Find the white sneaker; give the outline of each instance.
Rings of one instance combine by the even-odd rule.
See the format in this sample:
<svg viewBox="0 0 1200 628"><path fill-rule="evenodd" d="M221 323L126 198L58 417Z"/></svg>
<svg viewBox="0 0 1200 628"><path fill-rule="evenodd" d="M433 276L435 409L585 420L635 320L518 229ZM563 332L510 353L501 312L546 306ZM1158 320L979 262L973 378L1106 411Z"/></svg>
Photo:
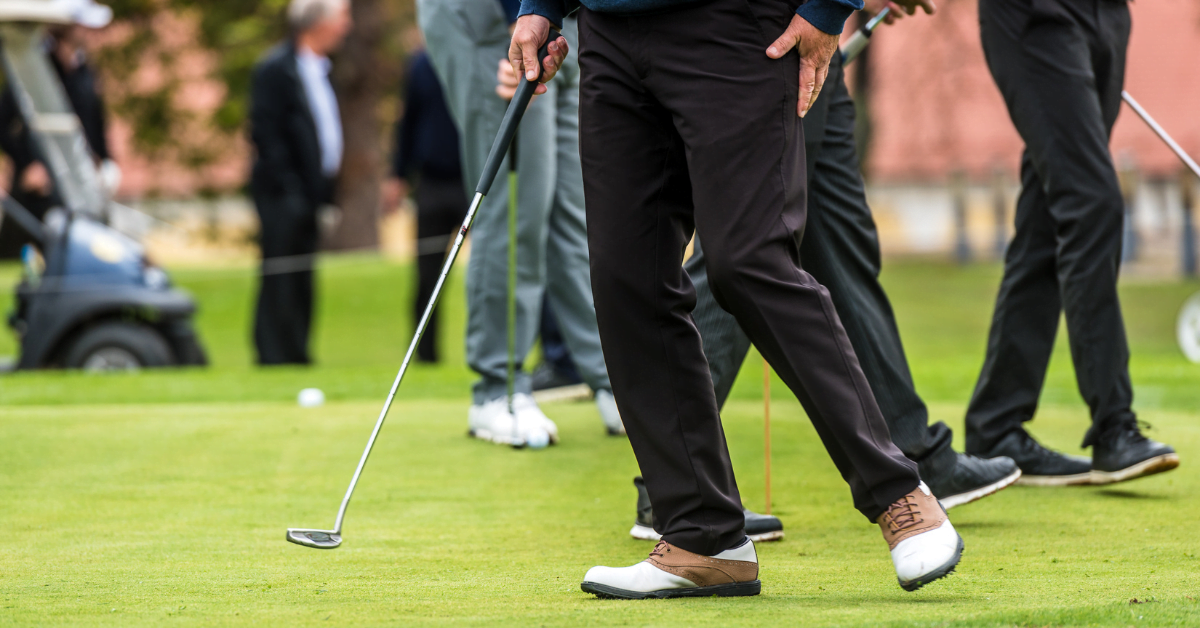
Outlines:
<svg viewBox="0 0 1200 628"><path fill-rule="evenodd" d="M615 402L615 398L611 390L601 389L595 391L595 402L600 413L602 419L610 436L614 436L625 435L626 433L619 411Z"/></svg>
<svg viewBox="0 0 1200 628"><path fill-rule="evenodd" d="M517 408L517 430L514 436L513 415L508 412L508 403L505 397L482 404L472 405L469 411L469 432L470 436L499 444L513 445L515 441L521 444L537 439L544 433L552 443L557 440L557 429L551 434L543 422L534 416L524 415Z"/></svg>
<svg viewBox="0 0 1200 628"><path fill-rule="evenodd" d="M543 413L532 395L521 393L514 395L513 405L520 422L532 425L539 425L549 436L549 443L556 444L559 440L557 425Z"/></svg>
<svg viewBox="0 0 1200 628"><path fill-rule="evenodd" d="M632 566L621 568L597 566L588 571L581 585L582 590L602 598L629 599L758 595L762 585L758 578L758 564L753 542L747 539L743 544L710 557L692 553L660 540L646 560Z"/></svg>
<svg viewBox="0 0 1200 628"><path fill-rule="evenodd" d="M913 591L928 583L941 578L953 572L961 557L964 543L950 522L946 513L926 485L922 481L916 489L891 505L877 520L888 544L899 583L905 591Z"/></svg>

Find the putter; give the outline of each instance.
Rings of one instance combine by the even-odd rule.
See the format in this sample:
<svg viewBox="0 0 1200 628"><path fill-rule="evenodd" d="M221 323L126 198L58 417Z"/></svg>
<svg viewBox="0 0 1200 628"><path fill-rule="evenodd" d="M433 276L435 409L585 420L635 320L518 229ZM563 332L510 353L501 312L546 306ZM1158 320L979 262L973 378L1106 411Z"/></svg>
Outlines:
<svg viewBox="0 0 1200 628"><path fill-rule="evenodd" d="M515 449L522 449L526 444L521 437L514 405L516 328L517 236L517 215L518 207L517 184L517 139L514 138L509 148L508 201L507 293L506 298L507 349L506 380L507 410L513 422L511 447Z"/></svg>
<svg viewBox="0 0 1200 628"><path fill-rule="evenodd" d="M438 302L442 288L469 231L481 202L487 194L499 170L504 157L537 86L537 81L521 80L501 122L498 134L490 150L472 202L451 248L433 292L421 318L398 373L394 381L342 501L332 530L289 528L286 535L287 541L310 548L331 549L339 547L342 542L342 529L347 508L362 472L386 418L397 391ZM547 43L538 52L539 78L544 71L544 61L548 54Z"/></svg>

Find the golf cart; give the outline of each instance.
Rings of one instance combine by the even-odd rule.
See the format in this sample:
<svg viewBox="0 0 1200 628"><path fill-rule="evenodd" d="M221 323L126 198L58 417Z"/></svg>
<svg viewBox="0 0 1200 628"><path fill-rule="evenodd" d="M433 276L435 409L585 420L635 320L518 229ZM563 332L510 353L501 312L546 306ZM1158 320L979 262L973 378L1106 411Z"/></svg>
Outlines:
<svg viewBox="0 0 1200 628"><path fill-rule="evenodd" d="M207 360L190 322L196 305L189 295L172 287L166 273L148 260L142 245L105 224L112 204L59 76L45 56L45 25L79 23L90 25L111 20L111 10L90 0L3 0L0 4L0 38L5 76L31 136L37 155L51 175L55 205L42 220L2 192L3 220L20 224L37 242L22 250L24 277L16 290L15 307L7 321L20 339L19 369L78 368L93 370L118 370L177 365L204 365Z"/></svg>

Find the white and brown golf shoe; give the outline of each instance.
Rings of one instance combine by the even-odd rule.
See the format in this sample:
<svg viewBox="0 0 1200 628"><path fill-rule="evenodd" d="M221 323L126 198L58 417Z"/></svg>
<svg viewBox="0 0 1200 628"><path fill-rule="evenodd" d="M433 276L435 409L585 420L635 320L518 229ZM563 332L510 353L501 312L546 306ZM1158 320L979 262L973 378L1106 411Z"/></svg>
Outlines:
<svg viewBox="0 0 1200 628"><path fill-rule="evenodd" d="M900 586L907 591L913 591L928 583L941 578L953 572L961 557L964 543L950 522L946 513L923 481L917 488L894 503L879 517L877 521L888 544Z"/></svg>
<svg viewBox="0 0 1200 628"><path fill-rule="evenodd" d="M743 544L710 557L693 553L660 540L646 560L629 567L617 568L599 566L591 568L585 576L580 588L601 598L632 599L718 596L722 597L759 595L762 583L758 580L758 564L753 542L747 539Z"/></svg>

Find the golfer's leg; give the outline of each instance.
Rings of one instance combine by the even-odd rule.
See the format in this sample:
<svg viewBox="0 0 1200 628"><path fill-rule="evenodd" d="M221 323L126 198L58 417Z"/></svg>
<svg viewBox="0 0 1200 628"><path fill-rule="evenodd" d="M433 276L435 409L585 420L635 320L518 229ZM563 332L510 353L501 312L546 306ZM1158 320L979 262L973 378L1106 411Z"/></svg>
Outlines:
<svg viewBox="0 0 1200 628"><path fill-rule="evenodd" d="M556 118L555 138L557 175L546 244L547 296L573 363L583 380L594 390L606 390L611 388L597 327L595 306L591 287L583 183L579 152L579 74L577 49L573 47L554 82L557 88L555 96ZM569 17L564 23L563 35L570 42L578 42L576 20Z"/></svg>
<svg viewBox="0 0 1200 628"><path fill-rule="evenodd" d="M709 363L719 407L723 408L751 345L749 339L737 324L735 318L720 307L713 295L705 263L705 257L700 242L695 239L693 256L685 263L685 268L692 280L697 292L697 304L693 317L704 341L705 353ZM816 161L821 152L832 89L825 89L803 119L805 147L806 174L810 182ZM841 66L840 57L836 54L831 62L827 84L833 86L839 79Z"/></svg>
<svg viewBox="0 0 1200 628"><path fill-rule="evenodd" d="M699 335L689 316L696 296L682 268L683 251L692 233L692 202L683 146L668 113L645 92L627 52L639 47L623 19L585 11L580 20L580 62L582 69L580 135L591 261L591 274L599 328L615 397L654 507L656 528L670 544L709 557L744 542L744 519Z"/></svg>
<svg viewBox="0 0 1200 628"><path fill-rule="evenodd" d="M508 104L494 93L498 63L506 56L509 39L507 22L498 4L462 0L426 1L418 2L418 13L430 58L443 85L448 105L460 132L464 179L471 190L477 181ZM472 231L472 252L467 271L468 324L466 345L468 365L482 376L474 390L474 403L479 404L505 395L507 366L507 253L508 165L507 158L477 214ZM544 187L532 183L519 190L519 237L518 266L517 359L519 365L535 334L541 295L540 265L526 257L534 251L540 258L544 235L528 225L544 224L549 205ZM548 103L539 98L529 109L517 134L520 163L539 164L543 161L529 156L546 143ZM517 392L531 392L527 373L518 371ZM531 196L543 196L544 203L527 203ZM552 172L539 175L546 181L553 176Z"/></svg>
<svg viewBox="0 0 1200 628"><path fill-rule="evenodd" d="M704 352L709 365L718 407L723 408L752 343L737 323L736 318L721 307L713 294L705 264L706 258L699 238L694 241L694 253L683 266L696 289L697 301L692 315L703 342Z"/></svg>
<svg viewBox="0 0 1200 628"><path fill-rule="evenodd" d="M894 445L827 291L800 268L795 235L804 225L804 166L803 133L795 109L799 60L794 53L774 62L761 53L761 32L783 32L791 12L786 1L749 4L752 15L728 2L692 14L699 23L692 32L656 31L655 66L647 80L666 107L674 111L688 154L697 229L708 256L707 267L717 301L737 318L738 323L804 405L833 460L851 488L856 506L871 521L918 484L917 468ZM697 57L707 60L703 68L693 62Z"/></svg>
<svg viewBox="0 0 1200 628"><path fill-rule="evenodd" d="M1072 188L1061 193L1072 201L1050 205L1059 227L1059 280L1063 290L1063 305L1079 389L1091 409L1093 424L1082 444L1086 446L1113 428L1137 423L1132 408L1133 389L1129 369L1129 351L1117 288L1123 234L1124 204L1108 144L1121 105L1126 51L1130 34L1130 17L1127 3L1101 3L1097 8L1097 30L1091 38L1095 96L1099 107L1087 109L1087 120L1067 119L1069 125L1060 137L1078 142L1069 155L1086 162L1087 176L1068 183ZM1057 186L1049 186L1052 195ZM1087 97L1090 106L1093 95Z"/></svg>
<svg viewBox="0 0 1200 628"><path fill-rule="evenodd" d="M802 267L827 288L887 424L892 440L908 458L918 463L922 477L928 478L945 472L957 462L951 443L952 431L942 422L929 426L927 407L916 392L890 302L878 280L881 268L878 234L865 195L854 136L856 108L846 86L840 63L834 62L819 100L827 99L823 128L816 129L811 113L803 121L806 140L819 133L822 140L809 179L807 221L800 249Z"/></svg>
<svg viewBox="0 0 1200 628"><path fill-rule="evenodd" d="M1055 238L1057 283L1066 319L1079 388L1093 415L1093 430L1132 420L1130 405L1132 394L1127 367L1128 352L1116 288L1124 207L1108 147L1108 122L1097 85L1096 60L1100 57L1090 29L1067 22L1034 20L1019 32L987 25L982 19L990 65L1021 137L1026 141L1030 165L1040 181Z"/></svg>
<svg viewBox="0 0 1200 628"><path fill-rule="evenodd" d="M1040 180L1026 155L1022 162L1022 189L1017 202L1014 235L1006 251L1004 272L989 332L985 360L966 414L966 452L984 456L1008 434L1033 418L1055 341L1061 310L1056 269L1056 248L1053 224Z"/></svg>

